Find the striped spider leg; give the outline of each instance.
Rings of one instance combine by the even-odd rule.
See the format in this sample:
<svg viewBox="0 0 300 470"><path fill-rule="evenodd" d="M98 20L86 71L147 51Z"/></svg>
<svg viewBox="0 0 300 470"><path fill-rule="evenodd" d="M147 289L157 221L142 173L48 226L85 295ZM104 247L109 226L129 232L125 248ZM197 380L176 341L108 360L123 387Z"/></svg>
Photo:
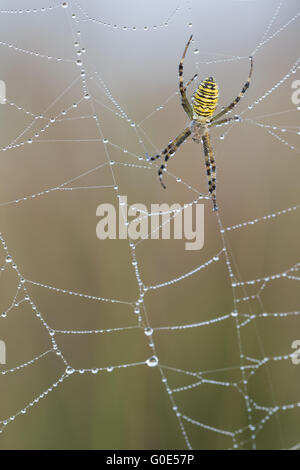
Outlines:
<svg viewBox="0 0 300 470"><path fill-rule="evenodd" d="M168 145L161 153L149 158L150 161L153 161L159 158L164 158L164 162L160 167L158 171L159 178L162 186L165 190L166 189L166 185L164 183L162 179L163 172L166 170L167 166L167 162L169 158L173 156L183 142L191 135L191 131L190 127L188 127L176 137L176 138L168 144Z"/></svg>
<svg viewBox="0 0 300 470"><path fill-rule="evenodd" d="M213 211L217 211L218 209L216 201L216 166L214 158L213 151L208 130L202 135L202 141L205 159L206 171L208 183L209 190L213 203Z"/></svg>
<svg viewBox="0 0 300 470"><path fill-rule="evenodd" d="M251 56L249 57L250 61L250 70L248 78L242 89L240 93L233 102L226 107L209 121L212 123L216 121L221 117L231 111L242 98L249 87L250 85L253 68L253 57ZM223 124L226 121L222 121Z"/></svg>
<svg viewBox="0 0 300 470"><path fill-rule="evenodd" d="M178 72L179 76L179 89L181 96L181 103L184 109L184 110L190 119L191 121L193 118L193 111L191 106L186 96L186 89L188 85L184 86L183 81L183 65L186 53L191 41L193 36L191 35L185 47L181 60L180 60ZM197 75L195 75L188 83L190 84Z"/></svg>

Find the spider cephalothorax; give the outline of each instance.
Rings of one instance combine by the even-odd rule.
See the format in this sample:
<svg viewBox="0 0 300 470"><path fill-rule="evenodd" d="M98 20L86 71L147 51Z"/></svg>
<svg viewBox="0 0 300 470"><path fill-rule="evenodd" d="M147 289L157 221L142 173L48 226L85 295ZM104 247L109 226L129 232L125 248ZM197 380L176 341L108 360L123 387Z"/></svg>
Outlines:
<svg viewBox="0 0 300 470"><path fill-rule="evenodd" d="M250 56L251 63L249 76L240 93L232 103L223 109L215 117L214 113L218 103L218 87L213 77L203 80L195 91L192 98L192 106L189 102L186 96L186 90L192 81L196 78L197 74L184 86L183 81L183 64L186 53L192 38L191 36L184 50L183 55L179 64L179 88L181 96L181 102L184 109L191 121L189 126L172 141L169 144L161 153L150 158L150 160L155 160L160 157L164 158L164 162L160 167L158 173L162 185L165 189L166 187L162 179L163 171L166 170L167 162L171 156L173 156L181 144L191 135L193 140L198 143L202 142L205 157L206 171L208 180L209 192L213 202L213 209L217 211L216 194L216 167L208 129L214 126L223 124L233 120L239 120L238 116L223 118L225 119L219 119L233 109L243 96L249 87L253 68L253 60Z"/></svg>

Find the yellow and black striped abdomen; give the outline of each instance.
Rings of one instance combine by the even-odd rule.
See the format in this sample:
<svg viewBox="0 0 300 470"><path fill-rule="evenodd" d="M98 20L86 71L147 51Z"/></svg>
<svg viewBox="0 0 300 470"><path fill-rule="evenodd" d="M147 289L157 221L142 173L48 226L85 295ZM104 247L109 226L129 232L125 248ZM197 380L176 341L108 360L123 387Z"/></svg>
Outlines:
<svg viewBox="0 0 300 470"><path fill-rule="evenodd" d="M212 117L217 106L218 100L218 88L216 83L214 79L211 77L202 81L193 96L192 102L193 110L193 118L196 120L203 118L206 119Z"/></svg>

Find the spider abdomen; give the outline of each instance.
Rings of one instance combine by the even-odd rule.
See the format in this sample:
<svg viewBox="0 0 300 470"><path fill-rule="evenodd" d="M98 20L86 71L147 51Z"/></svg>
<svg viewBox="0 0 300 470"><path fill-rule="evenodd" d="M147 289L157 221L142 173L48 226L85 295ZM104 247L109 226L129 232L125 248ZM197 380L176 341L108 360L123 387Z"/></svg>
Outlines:
<svg viewBox="0 0 300 470"><path fill-rule="evenodd" d="M216 83L212 76L207 79L202 81L194 93L192 100L193 113L193 117L195 120L203 118L208 119L213 115L218 103L218 88Z"/></svg>

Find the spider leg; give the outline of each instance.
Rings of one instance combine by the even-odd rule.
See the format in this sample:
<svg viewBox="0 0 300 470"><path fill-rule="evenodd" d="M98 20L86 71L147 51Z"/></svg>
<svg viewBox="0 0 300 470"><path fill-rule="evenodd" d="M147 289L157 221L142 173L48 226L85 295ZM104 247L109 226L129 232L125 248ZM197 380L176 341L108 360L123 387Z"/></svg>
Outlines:
<svg viewBox="0 0 300 470"><path fill-rule="evenodd" d="M179 65L179 88L181 96L181 103L184 109L184 110L191 120L192 120L193 116L193 114L191 106L186 96L186 87L184 87L183 80L183 64L186 53L191 41L192 37L192 35L191 35L186 45L181 59Z"/></svg>
<svg viewBox="0 0 300 470"><path fill-rule="evenodd" d="M236 105L241 99L244 95L250 85L251 78L253 67L253 59L251 55L249 58L251 63L250 68L249 76L240 93L237 97L231 104L226 107L219 113L214 117L210 121L213 122L217 120L222 116L227 113L236 106Z"/></svg>
<svg viewBox="0 0 300 470"><path fill-rule="evenodd" d="M236 116L226 118L216 121L212 121L212 122L208 124L208 127L212 127L224 124L231 121L239 121L241 120L240 116L236 115Z"/></svg>
<svg viewBox="0 0 300 470"><path fill-rule="evenodd" d="M216 201L216 166L213 154L212 146L211 145L209 133L205 132L202 137L202 140L205 158L206 169L208 181L209 192L211 196L213 203L213 211L217 211L218 209Z"/></svg>
<svg viewBox="0 0 300 470"><path fill-rule="evenodd" d="M197 78L198 74L196 73L185 85L183 89L184 93L188 87L194 80L195 79Z"/></svg>
<svg viewBox="0 0 300 470"><path fill-rule="evenodd" d="M162 180L162 176L167 167L167 162L169 158L173 156L182 143L190 136L191 132L190 127L188 127L176 137L176 138L168 144L168 145L161 153L149 158L150 161L153 161L159 158L164 158L164 162L160 167L158 173L159 178L162 186L165 190L167 188L166 187Z"/></svg>

